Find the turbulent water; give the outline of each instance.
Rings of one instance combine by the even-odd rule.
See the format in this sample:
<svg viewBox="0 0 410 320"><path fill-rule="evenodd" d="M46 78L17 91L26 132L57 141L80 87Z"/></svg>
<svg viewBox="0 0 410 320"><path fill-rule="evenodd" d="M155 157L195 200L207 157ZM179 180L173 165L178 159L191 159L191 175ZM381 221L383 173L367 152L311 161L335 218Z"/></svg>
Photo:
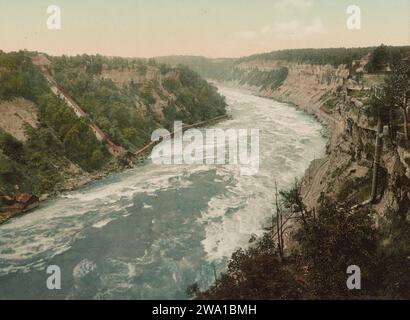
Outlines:
<svg viewBox="0 0 410 320"><path fill-rule="evenodd" d="M255 96L245 91L220 87L220 93L226 97L232 118L214 126L223 129L260 129L260 168L255 176L242 176L238 165L156 165L151 162L93 183L78 191L69 193L43 204L34 212L12 220L0 227L0 298L95 299L163 299L186 298L186 287L196 282L204 289L213 282L213 265L219 273L224 270L228 258L237 248L246 246L253 235L260 235L268 224L272 213L272 199L275 179L280 189L290 187L296 177L301 177L311 160L323 156L325 143L321 125L313 118L291 106ZM46 284L49 275L45 271L50 264L61 267L61 290L48 290Z"/></svg>

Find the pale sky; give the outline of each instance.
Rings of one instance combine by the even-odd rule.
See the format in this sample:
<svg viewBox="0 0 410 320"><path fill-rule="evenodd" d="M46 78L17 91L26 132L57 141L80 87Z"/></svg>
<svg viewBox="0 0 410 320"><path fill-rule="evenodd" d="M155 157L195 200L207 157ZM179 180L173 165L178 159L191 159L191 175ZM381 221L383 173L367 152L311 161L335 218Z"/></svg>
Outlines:
<svg viewBox="0 0 410 320"><path fill-rule="evenodd" d="M288 48L351 47L378 45L382 43L389 45L410 45L410 0L132 0L0 0L0 50L11 51L24 49L40 51L55 55L67 54L72 55L85 53L132 57L149 57L167 55L201 55L211 57L236 57ZM46 11L49 5L57 5L61 8L62 30L48 30L46 22L49 16ZM356 5L361 8L361 30L348 30L346 23L349 16L346 12L348 5Z"/></svg>

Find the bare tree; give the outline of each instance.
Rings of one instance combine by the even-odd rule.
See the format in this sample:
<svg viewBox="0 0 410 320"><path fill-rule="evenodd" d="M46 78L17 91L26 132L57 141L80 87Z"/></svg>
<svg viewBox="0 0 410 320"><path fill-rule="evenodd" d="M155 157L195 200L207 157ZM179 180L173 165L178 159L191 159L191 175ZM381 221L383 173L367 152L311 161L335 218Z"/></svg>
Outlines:
<svg viewBox="0 0 410 320"><path fill-rule="evenodd" d="M371 200L373 202L375 202L377 197L378 185L378 177L379 173L380 161L382 149L383 139L382 141L383 133L383 126L381 118L379 117L377 125L376 137L375 150L374 160L373 171L372 183Z"/></svg>
<svg viewBox="0 0 410 320"><path fill-rule="evenodd" d="M277 242L280 258L282 261L284 257L284 253L283 232L283 219L282 212L279 201L279 195L277 186L277 182L275 180L275 197L276 217L276 232Z"/></svg>

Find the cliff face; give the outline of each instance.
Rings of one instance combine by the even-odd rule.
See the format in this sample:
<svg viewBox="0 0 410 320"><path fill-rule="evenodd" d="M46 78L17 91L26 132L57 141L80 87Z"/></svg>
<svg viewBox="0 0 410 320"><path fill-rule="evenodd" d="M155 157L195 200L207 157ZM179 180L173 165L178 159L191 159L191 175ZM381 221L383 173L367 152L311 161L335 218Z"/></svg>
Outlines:
<svg viewBox="0 0 410 320"><path fill-rule="evenodd" d="M257 61L243 62L237 66L242 70L249 70L256 69L264 71L269 71L281 68L287 68L288 72L287 78L279 88L275 90L269 89L262 89L261 94L272 97L279 100L289 102L295 104L308 111L313 112L318 114L322 103L321 99L327 92L335 92L337 88L343 85L350 72L343 66L336 68L329 65L312 65L291 63L280 61Z"/></svg>
<svg viewBox="0 0 410 320"><path fill-rule="evenodd" d="M225 115L225 99L218 94L217 90L197 74L186 68L176 68L136 59L109 58L100 56L52 57L41 54L26 52L0 53L0 223L21 211L17 203L13 202L16 193L21 192L30 195L38 195L43 198L62 191L71 190L112 172L120 170L139 159L135 153L151 143L151 133L158 127L173 127L173 120L181 120L186 124L194 124L207 121Z"/></svg>
<svg viewBox="0 0 410 320"><path fill-rule="evenodd" d="M173 70L166 73L167 74L162 74L159 68L155 66L147 66L143 73L137 68L132 68L121 70L119 70L104 68L98 78L113 81L117 86L122 87L130 85L131 83L149 91L152 96L154 102L150 105L139 96L135 95L135 104L141 112L146 114L152 110L159 119L163 120L165 119L164 110L170 103L174 103L177 99L176 95L165 88L164 83L173 82L178 84L179 78L178 72Z"/></svg>
<svg viewBox="0 0 410 320"><path fill-rule="evenodd" d="M242 73L240 80L230 80L231 84L252 89L259 95L294 104L310 113L314 114L329 127L331 134L327 148L327 156L323 159L318 159L312 162L304 177L302 191L306 204L310 207L315 207L322 192L340 202L348 201L357 205L370 199L375 139L375 127L364 113L366 100L360 97L366 96L366 91L363 85L349 78L349 69L344 65L337 66L301 64L277 61L252 60L238 64L237 68L246 73L252 70L267 72L287 67L288 74L286 79L278 89L272 89L267 86L260 87L247 85ZM402 205L403 193L408 192L405 185L410 186L410 154L408 149L398 146L394 146L387 136L384 141L379 179L378 201L374 208L380 215L384 214L390 209L399 210Z"/></svg>

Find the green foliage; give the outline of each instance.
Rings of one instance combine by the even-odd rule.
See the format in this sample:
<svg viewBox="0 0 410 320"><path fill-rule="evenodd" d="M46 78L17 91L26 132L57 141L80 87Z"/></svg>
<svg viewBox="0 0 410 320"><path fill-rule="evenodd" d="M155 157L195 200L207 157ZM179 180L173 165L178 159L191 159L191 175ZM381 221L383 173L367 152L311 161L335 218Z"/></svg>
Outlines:
<svg viewBox="0 0 410 320"><path fill-rule="evenodd" d="M137 147L141 147L149 139L148 131L152 124L141 116L136 107L135 100L137 94L147 104L156 103L149 90L145 89L141 89L138 85L132 82L128 86L120 87L116 86L111 80L101 79L85 72L81 71L81 67L76 67L76 60L72 61L68 59L63 67L59 57L56 60L55 77L60 85L69 95L73 97L76 101L99 127L117 144L130 148ZM128 128L135 128L143 137L129 134Z"/></svg>
<svg viewBox="0 0 410 320"><path fill-rule="evenodd" d="M173 65L184 65L197 72L203 77L220 81L226 81L242 79L244 74L243 70L237 68L241 63L253 61L283 61L319 65L331 65L336 67L340 65L351 66L354 60L361 60L365 55L370 54L376 49L376 59L380 50L373 47L367 47L365 48L336 48L314 49L293 49L276 51L268 53L258 54L236 59L210 59L202 57L192 56L173 56L156 58L157 61ZM410 52L410 47L406 46L399 47L387 46L382 46L384 53L380 55L387 65L393 65ZM332 75L328 74L325 81L331 81Z"/></svg>
<svg viewBox="0 0 410 320"><path fill-rule="evenodd" d="M165 75L169 72L172 71L172 68L169 66L165 64L161 64L159 68L160 68L160 71L161 75Z"/></svg>
<svg viewBox="0 0 410 320"><path fill-rule="evenodd" d="M311 215L306 226L300 228L295 237L301 246L301 261L307 266L309 274L307 280L311 285L308 294L318 298L336 298L360 296L368 294L375 289L377 278L374 272L377 268L377 237L369 211L365 209L352 212L346 207L339 207L328 199L323 199L318 211L315 216ZM346 270L349 265L356 265L361 266L363 291L349 292L346 287Z"/></svg>
<svg viewBox="0 0 410 320"><path fill-rule="evenodd" d="M389 125L390 128L391 138L396 139L396 133L395 135L400 122L403 126L404 133L407 133L408 121L408 114L407 110L410 99L410 63L407 61L400 61L394 65L392 71L385 79L383 86L379 88L374 88L373 92L370 98L366 113L369 117L375 121L380 117L384 123Z"/></svg>
<svg viewBox="0 0 410 320"><path fill-rule="evenodd" d="M145 104L150 106L155 104L156 102L156 100L152 93L152 90L149 88L145 88L145 89L141 91L140 96L143 101Z"/></svg>
<svg viewBox="0 0 410 320"><path fill-rule="evenodd" d="M189 124L224 114L226 104L215 88L200 78L198 74L186 68L176 68L136 59L106 58L99 56L78 55L74 57L49 58L52 62L51 71L59 84L84 109L91 120L98 124L101 128L115 143L131 149L140 148L150 141L151 132L159 126L171 127L174 120L181 120ZM34 193L52 192L64 179L62 167L66 166L68 158L88 172L99 169L106 164L110 156L107 150L95 137L86 120L78 118L71 109L51 93L47 82L39 70L32 63L30 53L22 52L6 54L0 51L0 100L10 100L16 97L23 97L37 104L40 127L35 129L27 127L28 140L23 144L3 132L0 136L0 164L1 186L12 193L16 184L23 190ZM131 82L120 85L101 77L103 70L110 69L130 71L134 69L142 76L147 73L148 68L157 69L161 74L160 79L139 83ZM157 96L169 104L164 109L164 118L151 109L156 102ZM141 112L141 105L147 109L145 113Z"/></svg>
<svg viewBox="0 0 410 320"><path fill-rule="evenodd" d="M0 149L0 179L1 185L6 191L11 192L11 191L13 184L14 184L18 183L20 179L19 174L19 172L16 161L10 158Z"/></svg>
<svg viewBox="0 0 410 320"><path fill-rule="evenodd" d="M173 68L162 64L158 65L154 60L149 63L118 58L111 60L104 58L102 62L107 68L112 68L114 61L117 68L132 72L134 67L140 76L145 74L149 68L156 68L161 74L160 79L142 81L137 84L132 81L123 85L117 85L113 81L94 76L83 71L83 64L91 59L87 56L81 61L82 56L68 59L64 58L54 58L54 66L55 78L63 89L69 93L90 117L116 143L130 149L141 148L150 141L151 132L160 126L169 126L171 121L180 120L190 124L200 120L205 120L225 113L225 103L222 97L217 93L216 89L203 80L195 73L185 67ZM182 111L173 113L172 107L165 107L163 111L165 120L161 119L160 115L152 109L159 98ZM137 101L144 106L147 111L144 115L137 105ZM170 95L174 96L176 101L171 101Z"/></svg>
<svg viewBox="0 0 410 320"><path fill-rule="evenodd" d="M196 299L229 300L265 300L282 299L284 300L300 298L304 285L295 276L292 263L290 261L285 263L279 260L275 247L272 245L273 241L270 234L265 234L259 241L246 250L240 249L233 254L228 266L228 271L219 278L218 282L205 292L196 291Z"/></svg>
<svg viewBox="0 0 410 320"><path fill-rule="evenodd" d="M354 210L350 209L351 204L344 206L322 197L317 211L307 211L301 200L299 188L297 187L287 192L281 192L285 208L293 208L303 222L294 234L294 242L283 260L279 258L276 242L271 233L267 233L247 250L240 249L232 255L227 272L221 275L216 283L203 293L197 287L190 291L198 299L337 299L409 298L410 278L408 273L410 248L409 242L410 224L405 218L392 211L386 214L380 228L376 229L372 217L372 211L365 207ZM348 290L346 286L347 267L355 264L361 268L361 290Z"/></svg>
<svg viewBox="0 0 410 320"><path fill-rule="evenodd" d="M209 59L204 57L194 56L169 56L167 57L162 57L156 58L156 61L167 64L175 66L184 66L189 68L195 72L199 74L205 79L226 80L228 76L232 73L233 66L234 68L235 59Z"/></svg>
<svg viewBox="0 0 410 320"><path fill-rule="evenodd" d="M92 171L100 168L106 162L109 157L108 151L105 148L95 137L88 125L83 119L78 119L76 115L66 106L61 103L57 98L50 94L42 96L39 100L39 106L40 116L46 124L56 132L58 137L61 142L65 152L65 156L74 162L78 164L84 169L88 171ZM101 161L96 162L92 160L93 154L98 151L101 153ZM39 140L41 144L48 145L44 139Z"/></svg>
<svg viewBox="0 0 410 320"><path fill-rule="evenodd" d="M0 131L0 183L9 194L13 193L15 185L19 186L21 190L28 192L41 193L53 191L54 186L63 180L61 174L53 164L56 161L58 152L54 152L53 145L59 143L50 134L48 128L41 128L33 130L29 133L29 140L24 144L18 141L10 135L4 132ZM41 144L41 149L38 145L41 139L45 139L41 142L51 142L48 147Z"/></svg>
<svg viewBox="0 0 410 320"><path fill-rule="evenodd" d="M225 109L226 105L224 97L222 97L214 86L210 85L197 74L186 67L178 67L179 75L179 80L181 84L179 90L171 92L178 98L173 102L181 108L181 120L185 123L190 124L223 115L226 111Z"/></svg>
<svg viewBox="0 0 410 320"><path fill-rule="evenodd" d="M367 54L372 53L375 48L373 47L367 47L365 48L336 48L314 49L292 49L276 51L269 53L259 54L239 59L237 63L255 60L279 60L298 63L302 63L320 65L324 65L329 64L334 66L343 65L351 65L354 60L358 60ZM392 47L384 47L387 52L387 63L393 63L409 51L410 47Z"/></svg>
<svg viewBox="0 0 410 320"><path fill-rule="evenodd" d="M147 72L147 68L148 69L146 65L141 64L141 65L138 66L138 70L140 75L143 76L145 76Z"/></svg>
<svg viewBox="0 0 410 320"><path fill-rule="evenodd" d="M35 68L31 61L31 58L23 51L7 54L0 51L0 100L10 100L15 97L23 97L34 102L37 96L48 89L46 81L42 76Z"/></svg>
<svg viewBox="0 0 410 320"><path fill-rule="evenodd" d="M392 71L389 75L385 80L385 85L384 87L385 91L384 100L385 104L395 107L405 108L406 99L410 99L410 62L404 61L396 64Z"/></svg>
<svg viewBox="0 0 410 320"><path fill-rule="evenodd" d="M176 79L170 78L168 78L164 80L163 84L166 89L170 92L177 92L180 88L180 84Z"/></svg>
<svg viewBox="0 0 410 320"><path fill-rule="evenodd" d="M371 73L375 73L383 71L387 65L389 56L388 49L385 45L382 44L382 45L378 47L371 53L371 57L369 62L366 66L366 70Z"/></svg>
<svg viewBox="0 0 410 320"><path fill-rule="evenodd" d="M335 108L341 100L341 98L337 93L331 92L327 92L319 99L323 102L323 106L327 109L323 110L326 112L330 112L330 111L335 109Z"/></svg>
<svg viewBox="0 0 410 320"><path fill-rule="evenodd" d="M169 105L165 107L163 111L164 113L165 118L167 122L166 125L167 129L172 129L173 127L174 121L178 121L184 117L184 116L182 113L178 111L175 105L176 104L169 104Z"/></svg>
<svg viewBox="0 0 410 320"><path fill-rule="evenodd" d="M390 106L385 103L386 101L385 91L381 90L374 90L372 93L368 102L368 106L365 110L365 114L369 117L375 121L380 117L386 122L388 118L389 114L389 112Z"/></svg>
<svg viewBox="0 0 410 320"><path fill-rule="evenodd" d="M10 193L14 192L14 186L19 186L21 190L38 194L53 191L64 179L61 168L67 165L66 157L88 171L96 170L106 163L110 156L103 146L97 140L84 120L77 118L73 111L51 93L47 82L37 68L32 64L30 54L26 52L9 53L7 54L0 52L0 100L10 100L16 97L23 97L34 102L38 108L39 127L35 129L28 125L26 129L27 141L23 143L4 132L0 132L0 185ZM90 60L85 68L89 74L96 74L101 64L100 57Z"/></svg>
<svg viewBox="0 0 410 320"><path fill-rule="evenodd" d="M22 159L23 151L23 144L19 141L10 135L6 134L2 134L0 137L0 145L2 146L2 150L5 155L12 159L17 161Z"/></svg>

